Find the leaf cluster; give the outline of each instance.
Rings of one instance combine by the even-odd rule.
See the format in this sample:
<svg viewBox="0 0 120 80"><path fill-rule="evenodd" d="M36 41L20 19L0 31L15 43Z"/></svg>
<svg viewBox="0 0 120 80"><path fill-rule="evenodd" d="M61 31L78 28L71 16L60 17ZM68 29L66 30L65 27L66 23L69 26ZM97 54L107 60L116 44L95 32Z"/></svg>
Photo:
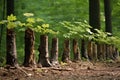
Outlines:
<svg viewBox="0 0 120 80"><path fill-rule="evenodd" d="M111 33L105 32L101 30L95 29L96 33L92 34L94 35L93 41L98 42L96 43L104 44L113 45L117 47L117 48L120 47L120 38L116 36L112 36L112 34Z"/></svg>
<svg viewBox="0 0 120 80"><path fill-rule="evenodd" d="M38 26L34 29L37 33L38 32L42 34L48 34L51 33L49 34L54 34L54 35L59 33L57 32L56 32L51 29L50 28L49 24L42 24L40 25L36 25Z"/></svg>
<svg viewBox="0 0 120 80"><path fill-rule="evenodd" d="M7 19L5 20L0 21L0 24L7 24L7 27L8 29L12 29L17 27L22 23L19 21L17 21L16 15L15 17L12 13L11 15L7 16Z"/></svg>
<svg viewBox="0 0 120 80"><path fill-rule="evenodd" d="M49 24L46 24L44 20L40 18L34 18L34 14L32 13L25 13L23 14L26 18L26 19L25 23L23 23L21 24L23 28L22 30L27 29L25 28L29 28L36 32L38 32L42 34L49 34L47 33L53 34L57 34L57 32L56 32L51 29L50 28Z"/></svg>
<svg viewBox="0 0 120 80"><path fill-rule="evenodd" d="M108 40L107 42L108 36L110 36L112 34L102 31L103 30L93 29L97 32L95 33L94 34L93 42L94 41L98 43L104 43L108 44Z"/></svg>
<svg viewBox="0 0 120 80"><path fill-rule="evenodd" d="M26 19L25 22L21 23L21 27L19 29L20 31L24 31L28 28L34 31L35 27L36 27L36 23L40 23L45 21L44 20L40 18L34 18L34 14L32 13L25 13L22 15L24 15Z"/></svg>
<svg viewBox="0 0 120 80"><path fill-rule="evenodd" d="M66 32L63 33L63 37L68 38L75 38L88 39L92 39L93 36L91 35L93 34L90 29L92 27L85 21L82 22L82 21L71 22L65 21L60 23L62 24L65 29L66 27Z"/></svg>

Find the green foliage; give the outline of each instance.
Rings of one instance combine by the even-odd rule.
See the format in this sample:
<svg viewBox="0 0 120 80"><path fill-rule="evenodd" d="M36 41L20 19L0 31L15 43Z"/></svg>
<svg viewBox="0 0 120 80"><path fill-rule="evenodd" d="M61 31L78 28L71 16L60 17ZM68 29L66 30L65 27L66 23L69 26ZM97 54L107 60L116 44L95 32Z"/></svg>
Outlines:
<svg viewBox="0 0 120 80"><path fill-rule="evenodd" d="M111 45L117 46L115 47L120 49L120 38L116 36L112 36L112 34L110 33L105 32L101 30L95 29L96 30L96 34L95 32L94 35L93 41L97 42L98 43Z"/></svg>
<svg viewBox="0 0 120 80"><path fill-rule="evenodd" d="M23 31L27 28L29 28L36 32L38 32L42 34L46 34L51 33L49 34L54 34L54 35L58 33L59 32L56 32L51 29L50 30L49 24L44 23L45 21L43 19L39 18L32 17L35 15L32 13L26 13L22 14L26 17L26 19L25 23L21 23L20 25L23 26L19 29Z"/></svg>
<svg viewBox="0 0 120 80"><path fill-rule="evenodd" d="M53 34L54 34L54 35L58 33L59 32L56 32L49 28L49 24L40 24L42 25L37 25L37 28L36 26L35 31L40 33L43 34L50 34L48 33Z"/></svg>
<svg viewBox="0 0 120 80"><path fill-rule="evenodd" d="M80 21L76 22L78 21L72 22L65 21L60 23L62 24L65 29L66 27L66 32L63 33L63 37L68 38L76 38L81 39L79 38L83 39L90 40L93 38L92 34L93 34L90 29L92 27L90 26L89 25L86 21L82 22Z"/></svg>
<svg viewBox="0 0 120 80"><path fill-rule="evenodd" d="M114 45L118 48L120 47L119 43L120 45L120 38L115 36L112 36L112 34L107 32L105 32L101 30L95 29L96 33L91 32L91 26L89 26L89 25L86 21L82 22L71 22L65 21L60 23L64 26L62 27L66 29L65 30L63 33L63 37L68 38L72 38L73 39L74 38L87 40L87 41L91 40L101 44L105 44Z"/></svg>
<svg viewBox="0 0 120 80"><path fill-rule="evenodd" d="M117 36L110 36L112 37L108 37L107 40L109 45L113 45L120 50L120 38Z"/></svg>
<svg viewBox="0 0 120 80"><path fill-rule="evenodd" d="M32 29L33 30L34 30L36 21L36 20L33 16L35 15L32 13L24 13L23 15L25 16L26 20L24 23L21 23L21 26L19 30L22 31L24 31L28 28Z"/></svg>
<svg viewBox="0 0 120 80"><path fill-rule="evenodd" d="M19 21L17 21L16 15L15 17L12 13L11 15L7 17L7 20L4 20L0 21L0 24L7 24L7 28L10 29L11 29L15 28L21 24L21 22Z"/></svg>
<svg viewBox="0 0 120 80"><path fill-rule="evenodd" d="M94 33L94 37L93 40L98 43L103 43L108 44L108 43L107 39L109 34L110 37L111 34L103 31L101 30L95 29L96 33Z"/></svg>

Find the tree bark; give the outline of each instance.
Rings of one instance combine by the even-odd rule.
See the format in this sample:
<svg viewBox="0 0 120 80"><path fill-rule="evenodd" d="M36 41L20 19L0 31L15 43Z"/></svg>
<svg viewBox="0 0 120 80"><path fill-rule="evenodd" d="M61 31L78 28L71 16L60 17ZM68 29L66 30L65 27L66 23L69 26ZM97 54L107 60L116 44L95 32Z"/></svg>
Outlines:
<svg viewBox="0 0 120 80"><path fill-rule="evenodd" d="M109 52L110 56L110 59L113 59L114 61L113 52L113 48L111 44L109 47L110 52L109 50L110 54Z"/></svg>
<svg viewBox="0 0 120 80"><path fill-rule="evenodd" d="M74 57L74 61L79 61L80 59L80 50L78 45L78 41L75 39L73 39L73 51Z"/></svg>
<svg viewBox="0 0 120 80"><path fill-rule="evenodd" d="M62 56L62 61L65 62L69 62L70 56L70 40L69 39L65 39L64 42L64 48Z"/></svg>
<svg viewBox="0 0 120 80"><path fill-rule="evenodd" d="M101 44L102 46L102 57L104 61L106 58L106 44Z"/></svg>
<svg viewBox="0 0 120 80"><path fill-rule="evenodd" d="M115 48L115 51L114 56L117 61L119 58L119 52L118 48Z"/></svg>
<svg viewBox="0 0 120 80"><path fill-rule="evenodd" d="M115 61L116 58L116 49L114 45L112 47L113 57Z"/></svg>
<svg viewBox="0 0 120 80"><path fill-rule="evenodd" d="M14 13L14 0L7 0L7 15L15 14Z"/></svg>
<svg viewBox="0 0 120 80"><path fill-rule="evenodd" d="M105 28L106 32L112 33L112 28L111 15L111 11L112 13L111 8L111 0L104 0L104 6L105 18L105 25L106 27Z"/></svg>
<svg viewBox="0 0 120 80"><path fill-rule="evenodd" d="M114 59L113 56L112 46L111 45L107 45L106 49L107 59Z"/></svg>
<svg viewBox="0 0 120 80"><path fill-rule="evenodd" d="M87 54L88 52L88 58L90 61L93 60L93 48L92 41L88 41L87 52L88 50Z"/></svg>
<svg viewBox="0 0 120 80"><path fill-rule="evenodd" d="M29 29L26 29L25 34L25 54L24 61L23 65L27 67L35 67L36 65L35 59L34 48L34 42L35 38L34 33L31 29L27 28Z"/></svg>
<svg viewBox="0 0 120 80"><path fill-rule="evenodd" d="M100 29L100 1L98 0L89 0L89 23L91 27L92 25L92 32L95 32L94 29Z"/></svg>
<svg viewBox="0 0 120 80"><path fill-rule="evenodd" d="M93 43L93 57L94 61L97 61L98 60L97 55L97 47L96 43Z"/></svg>
<svg viewBox="0 0 120 80"><path fill-rule="evenodd" d="M82 39L81 44L81 56L86 59L88 59L87 46L87 42L86 44L85 40Z"/></svg>
<svg viewBox="0 0 120 80"><path fill-rule="evenodd" d="M98 60L102 60L103 59L102 55L103 57L102 52L102 47L101 43L98 43L97 46L98 51L97 54Z"/></svg>
<svg viewBox="0 0 120 80"><path fill-rule="evenodd" d="M18 67L17 57L16 46L16 39L14 29L7 29L6 40L6 48L7 46L6 55L6 64L11 66ZM14 0L7 0L7 16L13 14L14 14Z"/></svg>
<svg viewBox="0 0 120 80"><path fill-rule="evenodd" d="M1 41L2 43L3 31L5 30L3 30L5 26L6 25L1 24L3 25L0 25L0 51L1 49L1 45L2 47ZM6 2L7 1L3 0L2 11L2 20L6 19L5 18L5 14L6 10L5 11L6 7ZM1 51L0 53L2 53Z"/></svg>
<svg viewBox="0 0 120 80"><path fill-rule="evenodd" d="M38 64L41 65L43 66L41 67L48 67L52 66L49 60L48 46L48 36L46 35L40 35L40 44L38 49L39 51L39 57Z"/></svg>
<svg viewBox="0 0 120 80"><path fill-rule="evenodd" d="M58 65L59 64L58 61L58 38L54 38L52 39L52 43L51 54L50 61L52 64L53 65Z"/></svg>
<svg viewBox="0 0 120 80"><path fill-rule="evenodd" d="M110 54L109 50L109 46L110 45L106 44L106 59L109 59L110 57L109 52Z"/></svg>
<svg viewBox="0 0 120 80"><path fill-rule="evenodd" d="M12 66L17 67L18 66L17 59L16 45L16 42L15 33L13 29L9 29L9 31L7 28L7 34L6 38L7 42L6 41L7 46L7 50L6 53L7 51L6 60L6 64Z"/></svg>

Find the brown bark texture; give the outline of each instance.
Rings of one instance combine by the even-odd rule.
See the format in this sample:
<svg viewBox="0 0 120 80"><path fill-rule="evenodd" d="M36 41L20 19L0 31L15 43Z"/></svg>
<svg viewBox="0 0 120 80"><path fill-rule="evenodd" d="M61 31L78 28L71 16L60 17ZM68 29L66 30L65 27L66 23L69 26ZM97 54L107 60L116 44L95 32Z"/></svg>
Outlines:
<svg viewBox="0 0 120 80"><path fill-rule="evenodd" d="M6 44L7 49L6 52L7 52L6 57L6 64L12 66L18 66L17 59L16 45L16 42L15 33L13 29L7 29L7 33L6 40L7 41Z"/></svg>
<svg viewBox="0 0 120 80"><path fill-rule="evenodd" d="M107 59L114 59L113 56L113 54L112 45L107 45L106 49L107 55Z"/></svg>
<svg viewBox="0 0 120 80"><path fill-rule="evenodd" d="M73 49L74 61L76 61L80 60L80 50L78 45L78 41L75 39L73 39Z"/></svg>
<svg viewBox="0 0 120 80"><path fill-rule="evenodd" d="M99 43L97 43L97 54L98 60L102 60L103 59L102 55L103 57L102 50L102 45Z"/></svg>
<svg viewBox="0 0 120 80"><path fill-rule="evenodd" d="M81 57L86 58L84 59L88 59L87 46L87 42L85 40L81 40Z"/></svg>
<svg viewBox="0 0 120 80"><path fill-rule="evenodd" d="M106 60L106 44L102 44L102 54L103 60Z"/></svg>
<svg viewBox="0 0 120 80"><path fill-rule="evenodd" d="M62 61L64 62L68 62L70 58L70 40L69 39L65 39L64 42L64 48L62 56Z"/></svg>
<svg viewBox="0 0 120 80"><path fill-rule="evenodd" d="M26 29L25 34L25 54L24 61L23 65L27 67L35 67L36 65L35 58L34 47L35 41L34 43L35 38L34 33L31 29L27 28L29 29Z"/></svg>
<svg viewBox="0 0 120 80"><path fill-rule="evenodd" d="M40 44L38 49L39 51L39 57L38 64L41 65L43 66L41 67L48 67L52 66L49 60L48 46L48 36L46 35L40 35Z"/></svg>
<svg viewBox="0 0 120 80"><path fill-rule="evenodd" d="M93 43L93 60L96 61L98 60L97 55L97 44L95 43Z"/></svg>
<svg viewBox="0 0 120 80"><path fill-rule="evenodd" d="M50 61L52 64L53 65L58 65L59 64L58 61L58 38L52 38L52 45L51 52Z"/></svg>
<svg viewBox="0 0 120 80"><path fill-rule="evenodd" d="M93 46L92 41L88 41L87 52L88 50L87 54L88 52L88 56L89 60L93 60Z"/></svg>

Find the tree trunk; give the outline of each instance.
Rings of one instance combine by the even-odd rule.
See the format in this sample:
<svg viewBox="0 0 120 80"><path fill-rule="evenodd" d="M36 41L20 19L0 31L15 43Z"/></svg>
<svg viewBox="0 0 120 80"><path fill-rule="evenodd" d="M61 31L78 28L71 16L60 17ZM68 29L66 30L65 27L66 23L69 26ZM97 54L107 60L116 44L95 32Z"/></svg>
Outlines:
<svg viewBox="0 0 120 80"><path fill-rule="evenodd" d="M48 67L52 66L49 60L48 46L48 36L46 35L40 35L40 41L41 45L40 43L38 50L39 50L39 57L38 64L42 65L42 67Z"/></svg>
<svg viewBox="0 0 120 80"><path fill-rule="evenodd" d="M16 39L14 29L7 29L6 42L7 40L6 45L7 48L6 53L7 53L6 56L6 64L10 65L11 66L18 67L17 57L16 46ZM14 0L7 0L7 16L11 14L14 14Z"/></svg>
<svg viewBox="0 0 120 80"><path fill-rule="evenodd" d="M88 57L90 61L93 60L93 48L92 41L88 41L87 52L88 50L87 54L88 52Z"/></svg>
<svg viewBox="0 0 120 80"><path fill-rule="evenodd" d="M89 0L89 23L91 27L92 25L92 32L95 32L94 29L100 29L100 1L98 0Z"/></svg>
<svg viewBox="0 0 120 80"><path fill-rule="evenodd" d="M85 40L82 39L81 44L81 56L86 59L88 59L87 48L87 42L86 44Z"/></svg>
<svg viewBox="0 0 120 80"><path fill-rule="evenodd" d="M110 59L113 59L114 61L113 52L113 48L111 44L109 47L110 52L109 50L110 54L109 52L110 56Z"/></svg>
<svg viewBox="0 0 120 80"><path fill-rule="evenodd" d="M112 13L111 8L111 0L104 0L104 5L105 17L105 24L106 28L105 26L106 30L105 28L106 32L112 33L112 28L111 15L111 11Z"/></svg>
<svg viewBox="0 0 120 80"><path fill-rule="evenodd" d="M3 3L2 8L2 20L5 20L5 16L6 8L6 2L7 1L3 0L3 1L2 5ZM5 30L3 30L5 26L6 25L1 24L3 25L0 25L0 51L1 49L1 45L2 47L1 41L2 43L3 31ZM1 50L0 53L2 53Z"/></svg>
<svg viewBox="0 0 120 80"><path fill-rule="evenodd" d="M119 52L118 48L115 48L115 54L114 52L115 55L114 56L117 61L119 57Z"/></svg>
<svg viewBox="0 0 120 80"><path fill-rule="evenodd" d="M111 15L111 11L112 13L111 8L111 0L104 0L104 5L105 19L105 31L111 33L112 33L112 28ZM108 49L106 51L108 52L106 53L108 58L113 59L113 54L111 48L112 50L112 46L108 45L106 49Z"/></svg>
<svg viewBox="0 0 120 80"><path fill-rule="evenodd" d="M114 59L113 56L112 46L111 45L107 45L106 49L107 59Z"/></svg>
<svg viewBox="0 0 120 80"><path fill-rule="evenodd" d="M94 61L97 61L98 60L97 55L97 47L96 43L93 43L93 57Z"/></svg>
<svg viewBox="0 0 120 80"><path fill-rule="evenodd" d="M109 46L110 45L106 44L106 59L109 59L110 57L109 52L110 54L109 50Z"/></svg>
<svg viewBox="0 0 120 80"><path fill-rule="evenodd" d="M64 62L68 62L70 58L70 40L69 39L65 39L64 44L64 48L62 56L62 61Z"/></svg>
<svg viewBox="0 0 120 80"><path fill-rule="evenodd" d="M23 65L27 67L35 67L36 65L35 59L34 48L34 42L35 38L34 33L31 29L27 28L29 29L26 29L25 34L25 54L24 61Z"/></svg>
<svg viewBox="0 0 120 80"><path fill-rule="evenodd" d="M104 61L106 58L106 44L102 44L102 57Z"/></svg>
<svg viewBox="0 0 120 80"><path fill-rule="evenodd" d="M7 0L7 15L15 14L14 13L14 0Z"/></svg>
<svg viewBox="0 0 120 80"><path fill-rule="evenodd" d="M99 44L97 44L98 46L98 51L99 49L98 54L98 59L101 60L105 60L106 58L106 44L97 43Z"/></svg>
<svg viewBox="0 0 120 80"><path fill-rule="evenodd" d="M78 45L78 41L75 39L73 39L73 51L74 57L74 61L79 61L80 59L80 50Z"/></svg>
<svg viewBox="0 0 120 80"><path fill-rule="evenodd" d="M113 57L115 61L116 58L116 49L114 45L112 47Z"/></svg>
<svg viewBox="0 0 120 80"><path fill-rule="evenodd" d="M95 33L96 33L95 29L101 30L100 29L100 0L89 0L89 23L91 27L92 25L91 31ZM97 52L98 50L97 55L98 59L102 58L101 57L101 53L102 55L101 51L101 47L100 44L97 44Z"/></svg>
<svg viewBox="0 0 120 80"><path fill-rule="evenodd" d="M97 54L98 60L102 60L103 59L102 54L102 47L101 43L98 43L97 46L97 50L98 50Z"/></svg>
<svg viewBox="0 0 120 80"><path fill-rule="evenodd" d="M6 64L12 66L17 67L18 66L17 59L16 45L16 42L15 33L13 29L9 29L9 31L7 28L7 37L6 35L7 43L6 41L7 46L5 47L7 47L7 51L5 52L7 52L6 59Z"/></svg>
<svg viewBox="0 0 120 80"><path fill-rule="evenodd" d="M51 54L50 61L52 64L53 65L58 65L59 64L58 61L58 38L54 38L52 39L52 43Z"/></svg>

